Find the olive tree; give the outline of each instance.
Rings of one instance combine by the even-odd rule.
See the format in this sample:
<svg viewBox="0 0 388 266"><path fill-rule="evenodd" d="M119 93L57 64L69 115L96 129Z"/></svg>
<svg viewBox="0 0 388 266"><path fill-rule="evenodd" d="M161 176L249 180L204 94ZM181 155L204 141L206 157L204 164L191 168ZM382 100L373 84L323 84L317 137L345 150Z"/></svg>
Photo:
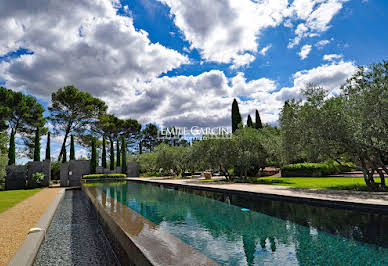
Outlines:
<svg viewBox="0 0 388 266"><path fill-rule="evenodd" d="M232 139L232 145L231 143L232 150L232 154L234 158L234 162L235 169L238 169L240 177L247 178L249 173L257 174L260 169L265 167L266 163L267 153L262 144L257 130L253 128L244 128L236 131Z"/></svg>
<svg viewBox="0 0 388 266"><path fill-rule="evenodd" d="M344 159L350 160L359 165L363 172L365 181L368 187L373 190L387 190L384 174L388 174L387 165L388 159L388 62L378 63L367 68L359 67L356 73L341 87L341 91L338 95L332 94L319 87L309 85L303 92L306 101L291 101L292 104L286 103L282 111L280 122L282 129L284 149L292 154L299 153L298 157L303 157L311 161L318 161L330 158L340 163ZM379 184L374 177L375 172L380 176Z"/></svg>
<svg viewBox="0 0 388 266"><path fill-rule="evenodd" d="M387 186L385 182L384 173L388 175L388 170L386 166L388 162L388 62L381 62L383 63L373 64L367 68L359 67L358 71L346 83L342 88L343 92L342 96L344 105L344 118L347 124L346 131L348 134L348 138L344 139L344 145L349 140L352 147L349 151L362 168L366 184L373 190L388 190ZM381 182L377 183L374 178L374 172L378 173Z"/></svg>

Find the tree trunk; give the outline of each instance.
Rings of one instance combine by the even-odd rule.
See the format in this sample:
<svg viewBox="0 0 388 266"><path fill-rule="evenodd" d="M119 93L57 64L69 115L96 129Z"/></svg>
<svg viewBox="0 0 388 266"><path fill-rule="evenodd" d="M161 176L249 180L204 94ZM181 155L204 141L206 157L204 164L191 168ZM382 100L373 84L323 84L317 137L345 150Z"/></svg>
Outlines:
<svg viewBox="0 0 388 266"><path fill-rule="evenodd" d="M370 171L367 167L365 163L363 163L362 166L364 177L365 182L369 189L373 191L387 191L388 187L386 186L384 172L388 172L385 166L382 167L382 169L379 168L375 165L374 164ZM378 173L381 181L380 183L376 183L374 179L374 172Z"/></svg>
<svg viewBox="0 0 388 266"><path fill-rule="evenodd" d="M62 156L66 147L65 148L66 144L67 138L70 132L71 125L69 124L67 128L66 129L64 140L62 145L61 150L58 156L58 161L62 160L61 159L61 155Z"/></svg>

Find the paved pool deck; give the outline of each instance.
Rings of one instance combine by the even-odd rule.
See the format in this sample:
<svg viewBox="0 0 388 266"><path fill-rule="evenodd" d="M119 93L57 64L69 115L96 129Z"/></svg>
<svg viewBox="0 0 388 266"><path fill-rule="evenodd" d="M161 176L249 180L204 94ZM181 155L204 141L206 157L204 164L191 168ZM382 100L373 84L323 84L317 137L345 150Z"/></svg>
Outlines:
<svg viewBox="0 0 388 266"><path fill-rule="evenodd" d="M173 179L151 178L126 178L129 180L151 183L191 188L196 189L216 191L229 193L240 194L277 199L280 199L336 207L352 207L358 209L383 211L388 212L388 192L374 192L354 191L304 188L300 188L285 186L278 186L272 185L224 183L208 184L198 179Z"/></svg>

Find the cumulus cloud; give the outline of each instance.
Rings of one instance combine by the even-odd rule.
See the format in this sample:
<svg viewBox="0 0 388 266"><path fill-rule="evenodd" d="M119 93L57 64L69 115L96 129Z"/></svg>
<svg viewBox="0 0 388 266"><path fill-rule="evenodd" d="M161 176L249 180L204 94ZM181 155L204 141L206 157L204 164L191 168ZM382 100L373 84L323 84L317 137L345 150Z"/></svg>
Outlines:
<svg viewBox="0 0 388 266"><path fill-rule="evenodd" d="M238 68L242 66L246 66L248 65L255 60L255 57L252 55L247 53L242 55L237 55L237 56L233 58L233 63L230 68L233 69L234 69Z"/></svg>
<svg viewBox="0 0 388 266"><path fill-rule="evenodd" d="M324 47L330 43L333 39L329 39L331 40L322 40L318 41L315 45L318 49L323 49L323 47Z"/></svg>
<svg viewBox="0 0 388 266"><path fill-rule="evenodd" d="M301 52L300 50L299 55L302 60L306 59L311 51L312 47L311 45L305 45L301 48Z"/></svg>
<svg viewBox="0 0 388 266"><path fill-rule="evenodd" d="M347 62L341 61L339 62L332 62L329 64L325 64L308 70L304 70L296 72L293 76L293 87L282 88L279 92L274 93L277 100L284 101L291 98L300 98L301 89L305 88L307 84L312 84L323 87L325 89L329 90L333 93L338 93L341 85L356 71L356 65L352 62Z"/></svg>
<svg viewBox="0 0 388 266"><path fill-rule="evenodd" d="M295 37L289 42L288 48L292 48L300 43L301 40L306 37L312 37L317 36L323 32L327 31L330 27L330 23L332 19L343 7L343 3L349 0L296 0L292 3L291 10L293 16L303 20L295 29Z"/></svg>
<svg viewBox="0 0 388 266"><path fill-rule="evenodd" d="M266 0L261 1L241 0L216 0L212 1L202 0L195 1L189 0L158 0L170 7L170 12L175 24L182 32L184 36L191 44L191 49L198 49L203 59L220 63L238 64L235 68L244 61L248 65L252 60L241 61L241 56L249 52L253 54L265 51L258 51L258 47L260 35L264 29L277 26L283 23L286 27L293 28L293 22L298 23L294 32L295 36L289 43L289 48L298 45L303 38L316 36L329 29L331 20L342 8L343 3L349 0L297 0L293 1L281 0L276 1Z"/></svg>
<svg viewBox="0 0 388 266"><path fill-rule="evenodd" d="M269 49L272 48L272 44L271 44L269 45L268 45L261 49L260 52L261 55L265 56Z"/></svg>
<svg viewBox="0 0 388 266"><path fill-rule="evenodd" d="M109 99L106 99L112 108L112 112L124 116L130 114L143 123L152 122L166 126L230 126L230 120L231 104L234 98L238 99L240 111L245 121L248 114L254 115L254 109L258 109L265 123L276 123L281 108L287 99L300 97L300 92L307 84L312 83L337 92L339 87L353 74L356 68L353 62L346 62L340 61L322 65L311 69L299 71L292 75L293 87L281 87L273 80L264 77L248 81L243 72L239 72L228 79L222 71L214 70L195 76L188 76L164 77L152 80L143 86L144 90L139 94L127 95L109 103Z"/></svg>
<svg viewBox="0 0 388 266"><path fill-rule="evenodd" d="M298 90L307 82L314 82L323 86L334 87L343 82L355 68L352 62L331 62L313 69L300 71L293 75L294 87L281 89L275 81L259 76L249 81L241 71L227 78L222 71L214 70L191 76L167 76L162 74L188 63L188 58L176 51L150 41L147 32L134 28L132 17L116 15L118 3L108 0L90 1L84 0L54 1L44 0L28 1L0 1L0 34L8 37L0 39L0 53L5 54L22 47L32 52L11 60L0 62L0 78L5 81L8 88L25 91L40 98L48 98L53 91L70 83L105 100L110 107L109 111L123 118L133 117L143 123L155 122L167 126L229 126L232 98L238 98L240 109L245 121L248 114L254 114L254 109L259 109L264 122L275 122L284 99L298 94ZM331 1L319 0L305 12L289 5L287 1L236 1L232 0L202 1L183 1L161 0L170 7L175 22L190 43L190 49L199 49L204 60L228 63L235 69L248 65L255 59L255 52L265 54L271 46L267 46L258 51L258 39L262 29L279 25L285 18L292 19L298 18L306 21L323 4ZM313 26L309 21L298 27L301 32L312 32ZM60 144L62 138L53 136L53 142Z"/></svg>
<svg viewBox="0 0 388 266"><path fill-rule="evenodd" d="M116 15L118 3L113 3L109 0L93 1L49 1L45 0L33 1L24 1L1 1L0 6L0 27L12 25L10 30L15 33L7 38L8 45L4 45L0 53L10 52L18 48L24 48L34 53L24 55L8 62L2 61L0 65L0 77L5 80L7 87L19 90L26 90L35 95L42 97L48 97L52 91L69 84L73 84L98 96L108 93L119 95L134 83L149 80L189 62L187 58L176 51L165 47L157 43L151 43L148 37L148 32L134 29L132 17Z"/></svg>
<svg viewBox="0 0 388 266"><path fill-rule="evenodd" d="M323 56L323 60L328 61L333 61L338 60L343 58L343 55L341 54L327 54Z"/></svg>
<svg viewBox="0 0 388 266"><path fill-rule="evenodd" d="M286 0L276 1L264 1L256 2L248 0L221 0L213 1L201 0L197 1L185 0L181 1L167 0L158 0L170 7L175 23L182 31L185 37L191 44L191 48L197 48L205 60L223 63L240 63L239 57L247 52L257 52L258 48L258 36L263 28L278 26L286 14L288 3ZM243 62L249 63L252 60L247 60Z"/></svg>

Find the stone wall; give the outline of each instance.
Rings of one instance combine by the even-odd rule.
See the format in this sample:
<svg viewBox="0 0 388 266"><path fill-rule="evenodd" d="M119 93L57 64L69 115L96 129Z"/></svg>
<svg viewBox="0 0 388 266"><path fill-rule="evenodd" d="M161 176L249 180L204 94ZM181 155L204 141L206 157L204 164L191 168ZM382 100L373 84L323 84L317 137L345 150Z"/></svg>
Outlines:
<svg viewBox="0 0 388 266"><path fill-rule="evenodd" d="M81 179L83 175L90 174L90 160L70 160L69 163L62 163L60 169L60 186L81 186ZM137 162L127 162L127 176L132 177L139 177L139 166ZM96 174L108 174L121 173L121 167L116 167L116 170L105 169L100 166L96 168Z"/></svg>
<svg viewBox="0 0 388 266"><path fill-rule="evenodd" d="M139 164L136 162L127 162L127 177L138 177L139 175Z"/></svg>
<svg viewBox="0 0 388 266"><path fill-rule="evenodd" d="M41 186L48 186L50 185L51 177L51 164L50 160L46 160L42 162L33 161L27 163L27 186L30 188L35 188L39 186L39 185L34 182L33 179L32 175L39 172L44 174L44 178L42 182L41 181Z"/></svg>
<svg viewBox="0 0 388 266"><path fill-rule="evenodd" d="M80 181L83 175L90 174L90 161L88 160L70 160L69 165L69 186L79 186L81 185Z"/></svg>
<svg viewBox="0 0 388 266"><path fill-rule="evenodd" d="M61 163L60 168L60 186L63 187L68 186L69 180L68 173L69 175L69 164L67 163Z"/></svg>
<svg viewBox="0 0 388 266"><path fill-rule="evenodd" d="M20 165L12 165L6 167L6 176L5 189L8 190L21 189L25 189L26 187L27 167L28 166Z"/></svg>
<svg viewBox="0 0 388 266"><path fill-rule="evenodd" d="M34 174L39 172L44 174L44 178L41 183L40 186L46 186L46 187L50 185L51 177L51 164L50 160L46 160L42 162L29 162L25 165L17 165L7 166L6 173L7 171L6 178L6 190L12 189L16 189L35 188L39 186L39 185L34 182L32 177Z"/></svg>

